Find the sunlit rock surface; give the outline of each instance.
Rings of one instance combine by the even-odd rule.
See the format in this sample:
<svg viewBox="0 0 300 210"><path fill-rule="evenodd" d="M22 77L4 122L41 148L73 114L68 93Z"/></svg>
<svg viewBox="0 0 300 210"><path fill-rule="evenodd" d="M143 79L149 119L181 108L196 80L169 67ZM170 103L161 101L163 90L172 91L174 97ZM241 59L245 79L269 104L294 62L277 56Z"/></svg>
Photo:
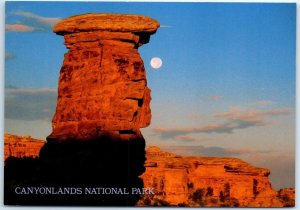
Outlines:
<svg viewBox="0 0 300 210"><path fill-rule="evenodd" d="M4 139L4 159L5 159L11 156L19 158L26 157L38 157L41 147L47 142L44 140L40 140L32 138L29 136L18 136L9 134L5 134Z"/></svg>
<svg viewBox="0 0 300 210"><path fill-rule="evenodd" d="M46 138L47 142L41 147L38 158L17 158L12 156L7 158L5 164L5 205L52 205L115 206L134 206L140 198L140 194L117 194L91 195L79 194L75 196L70 194L60 195L36 195L30 194L22 195L16 194L14 190L16 185L21 186L28 184L47 187L78 187L82 189L89 187L122 188L122 189L143 188L143 180L139 177L145 170L145 141L139 129L150 125L151 118L150 103L150 90L147 86L146 74L143 61L139 54L138 49L141 45L148 43L151 35L155 33L159 25L157 21L147 17L136 15L104 14L85 14L68 18L57 23L54 27L54 32L64 36L65 42L68 52L65 54L58 83L58 94L56 111L52 121L52 133Z"/></svg>
<svg viewBox="0 0 300 210"><path fill-rule="evenodd" d="M147 196L138 204L143 205L170 205L193 206L229 206L252 207L281 207L287 205L278 196L276 191L272 187L269 178L270 171L267 169L258 168L236 158L204 157L186 157L162 151L157 147L149 147L146 153L147 160L145 164L146 170L142 177L145 187L155 187L155 195ZM292 193L286 193L292 198Z"/></svg>
<svg viewBox="0 0 300 210"><path fill-rule="evenodd" d="M53 118L53 131L47 140L55 140L78 139L80 140L97 138L104 133L110 132L113 136L121 134L135 134L140 128L147 127L150 123L151 117L150 102L151 98L150 94L150 90L147 86L146 74L143 61L138 51L138 47L149 42L150 35L156 32L159 25L157 21L147 17L135 15L103 14L84 14L86 15L74 16L60 21L54 28L54 32L64 36L66 46L69 50L65 55L63 65L60 72L57 107L56 112Z"/></svg>
<svg viewBox="0 0 300 210"><path fill-rule="evenodd" d="M121 32L146 33L144 32L151 33L155 33L160 24L158 21L151 19L153 18L138 15L122 14L84 14L82 15L73 16L63 20L56 24L53 31L58 34L62 34L75 33L89 31L104 31Z"/></svg>

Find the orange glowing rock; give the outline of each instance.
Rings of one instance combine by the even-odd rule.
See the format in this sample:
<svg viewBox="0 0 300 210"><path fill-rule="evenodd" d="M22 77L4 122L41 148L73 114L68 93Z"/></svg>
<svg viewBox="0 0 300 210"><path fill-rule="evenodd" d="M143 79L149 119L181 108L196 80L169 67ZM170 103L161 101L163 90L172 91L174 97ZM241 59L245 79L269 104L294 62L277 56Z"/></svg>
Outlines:
<svg viewBox="0 0 300 210"><path fill-rule="evenodd" d="M15 157L19 158L26 157L38 157L41 147L47 142L44 140L40 140L32 138L29 136L18 136L9 134L5 134L4 139L4 159L5 159L12 156Z"/></svg>
<svg viewBox="0 0 300 210"><path fill-rule="evenodd" d="M155 33L160 24L157 21L147 17L135 15L103 14L86 14L68 18L61 21L54 27L54 32L60 35L64 35L65 40L65 44L69 50L65 55L63 65L60 72L57 107L52 122L53 131L47 139L52 140L79 139L81 140L96 138L109 130L112 134L122 134L127 133L140 134L139 129L150 125L151 113L149 104L151 99L150 90L147 86L146 74L143 62L138 51L138 47L148 42L151 34Z"/></svg>
<svg viewBox="0 0 300 210"><path fill-rule="evenodd" d="M267 169L258 168L236 158L204 157L185 157L162 151L157 147L149 147L146 153L147 160L145 164L146 169L145 173L141 176L144 182L144 187L149 188L154 187L155 194L148 203L155 200L158 204L164 205L201 206L216 207L220 206L261 207L283 207L285 204L278 196L276 191L272 187L269 178L270 171ZM140 205L144 205L150 197L146 195Z"/></svg>
<svg viewBox="0 0 300 210"><path fill-rule="evenodd" d="M124 32L130 32L139 33L139 32L143 33L147 32L148 33L155 33L157 29L160 25L158 21L148 17L138 15L122 14L84 14L82 15L73 16L63 20L56 24L54 28L54 32L58 34L62 34L82 32L89 31L101 31Z"/></svg>

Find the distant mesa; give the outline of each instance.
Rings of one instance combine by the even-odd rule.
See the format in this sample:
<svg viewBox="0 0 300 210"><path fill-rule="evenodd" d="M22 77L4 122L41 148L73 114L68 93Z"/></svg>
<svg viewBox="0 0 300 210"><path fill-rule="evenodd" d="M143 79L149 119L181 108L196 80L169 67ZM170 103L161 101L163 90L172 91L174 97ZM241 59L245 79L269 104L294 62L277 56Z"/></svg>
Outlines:
<svg viewBox="0 0 300 210"><path fill-rule="evenodd" d="M33 157L31 158L39 157L39 153L41 148L46 142L45 140L41 140L35 139L30 136L18 136L9 134L5 134L4 139L4 158L5 160L9 157L23 158L24 157Z"/></svg>
<svg viewBox="0 0 300 210"><path fill-rule="evenodd" d="M170 206L187 206L194 207L198 206L213 207L272 207L295 206L295 188L287 189L283 189L277 192L273 189L269 179L270 172L268 169L258 168L236 158L205 157L193 156L181 156L161 150L158 147L154 146L147 149L145 166L146 170L142 177L145 187L151 187L155 188L155 195L150 196L146 195L138 202L138 205L145 206L149 205Z"/></svg>

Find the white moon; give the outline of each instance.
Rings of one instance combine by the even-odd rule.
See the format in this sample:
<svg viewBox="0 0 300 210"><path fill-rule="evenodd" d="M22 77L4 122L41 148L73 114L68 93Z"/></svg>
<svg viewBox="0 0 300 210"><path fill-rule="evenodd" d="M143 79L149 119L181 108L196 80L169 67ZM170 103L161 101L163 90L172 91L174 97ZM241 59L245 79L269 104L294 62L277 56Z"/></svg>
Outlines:
<svg viewBox="0 0 300 210"><path fill-rule="evenodd" d="M157 57L153 57L150 62L151 67L155 69L159 69L162 65L162 61L161 58Z"/></svg>

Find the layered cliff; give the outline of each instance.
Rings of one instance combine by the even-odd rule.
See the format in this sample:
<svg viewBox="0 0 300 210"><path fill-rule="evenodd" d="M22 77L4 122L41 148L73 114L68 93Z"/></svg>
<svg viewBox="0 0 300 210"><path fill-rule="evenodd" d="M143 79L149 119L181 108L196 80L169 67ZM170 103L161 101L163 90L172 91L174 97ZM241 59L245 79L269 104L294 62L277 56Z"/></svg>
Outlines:
<svg viewBox="0 0 300 210"><path fill-rule="evenodd" d="M197 157L184 157L162 151L157 147L149 147L146 154L147 160L145 164L146 170L142 176L145 187L153 187L155 190L155 195L146 195L138 205L157 205L202 206L229 206L252 207L280 207L289 205L281 199L276 191L272 187L268 177L271 172L267 169L257 168L237 158ZM285 198L294 199L293 195L285 193Z"/></svg>
<svg viewBox="0 0 300 210"><path fill-rule="evenodd" d="M38 157L41 148L46 142L47 141L35 139L29 136L18 136L9 134L5 134L4 139L4 159L6 159L11 156L19 158L26 157Z"/></svg>

